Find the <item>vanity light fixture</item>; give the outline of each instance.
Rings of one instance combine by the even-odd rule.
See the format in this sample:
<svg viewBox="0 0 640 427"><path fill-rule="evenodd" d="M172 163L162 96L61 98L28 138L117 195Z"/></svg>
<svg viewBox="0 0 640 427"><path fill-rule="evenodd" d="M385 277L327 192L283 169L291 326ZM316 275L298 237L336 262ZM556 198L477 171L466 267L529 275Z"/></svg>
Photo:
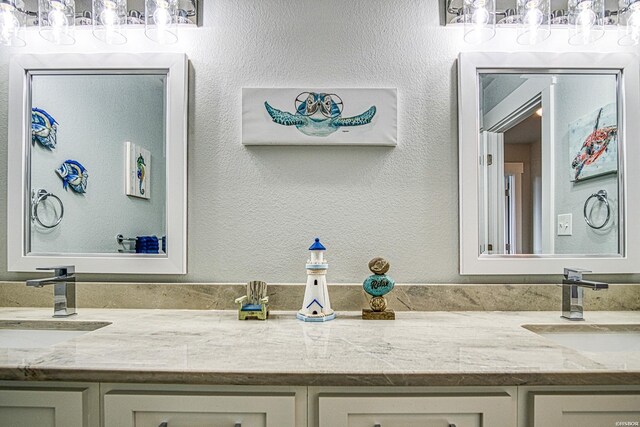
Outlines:
<svg viewBox="0 0 640 427"><path fill-rule="evenodd" d="M0 0L0 44L7 46L24 46L25 44L23 32L24 28L25 15L19 10L22 6L22 1L6 0Z"/></svg>
<svg viewBox="0 0 640 427"><path fill-rule="evenodd" d="M619 5L618 23L619 33L619 44L623 46L629 46L638 45L640 41L640 0L620 0Z"/></svg>
<svg viewBox="0 0 640 427"><path fill-rule="evenodd" d="M20 47L26 46L26 32L38 27L40 35L51 43L68 45L75 43L75 28L85 28L92 27L94 36L105 43L112 44L122 44L127 42L126 32L130 30L135 31L145 31L146 36L153 41L164 44L176 43L178 39L177 28L196 28L203 22L199 9L202 0L138 0L132 1L134 8L129 9L127 0L80 0L76 5L76 0L29 0L25 8L25 0L0 0L0 45ZM144 5L145 10L135 9ZM458 15L463 16L461 7ZM32 10L37 4L38 10ZM474 0L484 2L489 0Z"/></svg>
<svg viewBox="0 0 640 427"><path fill-rule="evenodd" d="M148 38L156 42L163 44L172 44L177 42L178 38L177 34L178 12L178 0L145 0L145 33Z"/></svg>
<svg viewBox="0 0 640 427"><path fill-rule="evenodd" d="M607 29L618 28L618 44L622 46L634 46L640 44L640 0L617 0L618 10L605 9L607 3L610 7L613 0L502 0L502 9L496 9L496 0L444 0L448 24L456 25L464 24L464 41L475 44L490 40L494 35L497 28L517 28L516 40L521 45L531 45L539 43L550 37L553 28L568 32L568 44L573 45L585 45L594 43L603 37Z"/></svg>
<svg viewBox="0 0 640 427"><path fill-rule="evenodd" d="M74 31L75 25L75 0L38 0L38 19L39 31L42 38L52 43L60 45L69 45L75 43Z"/></svg>
<svg viewBox="0 0 640 427"><path fill-rule="evenodd" d="M489 40L494 37L495 33L496 14L495 11L496 7L495 0L464 0L463 7L464 25L465 29L464 40L469 43L476 44Z"/></svg>
<svg viewBox="0 0 640 427"><path fill-rule="evenodd" d="M605 13L604 0L569 0L568 5L568 21L569 37L568 42L572 45L586 45L594 42L601 38L604 34L604 23Z"/></svg>
<svg viewBox="0 0 640 427"><path fill-rule="evenodd" d="M534 45L544 40L550 36L551 30L550 24L551 20L550 0L517 0L517 13L519 17L517 29L517 43L524 45Z"/></svg>
<svg viewBox="0 0 640 427"><path fill-rule="evenodd" d="M125 33L125 27L127 20L127 0L93 0L93 10L92 14L93 20L93 33L96 38L108 44L112 44L116 45L126 43L127 39Z"/></svg>

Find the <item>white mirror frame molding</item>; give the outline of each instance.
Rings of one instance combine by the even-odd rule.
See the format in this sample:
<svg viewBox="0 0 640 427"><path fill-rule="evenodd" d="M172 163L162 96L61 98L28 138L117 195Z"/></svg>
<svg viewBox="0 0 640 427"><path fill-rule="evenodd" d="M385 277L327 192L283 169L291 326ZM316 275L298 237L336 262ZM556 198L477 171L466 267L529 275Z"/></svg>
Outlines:
<svg viewBox="0 0 640 427"><path fill-rule="evenodd" d="M640 168L633 160L640 161L640 76L637 55L622 53L603 54L597 53L484 53L471 52L460 54L458 62L459 146L460 250L460 275L479 275L562 274L564 266L585 268L600 274L640 273ZM588 255L493 255L480 254L479 227L479 189L478 174L480 125L479 84L479 73L485 70L494 72L519 70L525 72L538 72L569 71L584 72L590 70L620 72L618 105L622 107L620 116L622 128L618 138L620 159L619 164L620 224L619 237L621 254L608 256Z"/></svg>
<svg viewBox="0 0 640 427"><path fill-rule="evenodd" d="M108 53L104 54L30 54L12 55L10 62L9 88L8 159L7 246L8 271L34 272L38 267L48 267L58 265L74 265L78 273L163 274L187 274L187 122L188 80L186 55L175 53L150 53L146 54ZM99 70L107 72L128 70L137 71L167 71L166 100L166 211L168 252L166 256L138 254L72 254L26 255L26 221L30 203L27 196L28 184L28 152L31 142L31 120L29 94L29 73L35 71L66 72L65 71Z"/></svg>

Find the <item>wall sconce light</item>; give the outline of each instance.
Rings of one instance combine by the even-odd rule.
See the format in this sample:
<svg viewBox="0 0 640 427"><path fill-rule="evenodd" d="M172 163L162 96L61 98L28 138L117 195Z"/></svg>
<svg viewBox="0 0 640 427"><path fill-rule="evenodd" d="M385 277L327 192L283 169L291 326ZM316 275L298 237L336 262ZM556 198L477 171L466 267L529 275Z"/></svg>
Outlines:
<svg viewBox="0 0 640 427"><path fill-rule="evenodd" d="M169 44L176 43L178 39L177 33L178 13L178 0L145 0L145 33L148 38L156 42L163 44Z"/></svg>
<svg viewBox="0 0 640 427"><path fill-rule="evenodd" d="M13 47L25 46L24 34L25 15L18 9L23 7L22 2L21 1L3 0L0 3L0 44L7 46L15 46Z"/></svg>
<svg viewBox="0 0 640 427"><path fill-rule="evenodd" d="M524 45L534 45L544 40L550 36L551 30L550 24L551 20L550 0L517 0L517 12L520 18L518 22L517 31L517 43Z"/></svg>
<svg viewBox="0 0 640 427"><path fill-rule="evenodd" d="M619 44L623 46L630 46L637 45L640 41L640 0L620 0L619 5L618 21L619 35Z"/></svg>
<svg viewBox="0 0 640 427"><path fill-rule="evenodd" d="M127 40L125 33L125 27L127 20L127 0L93 0L93 10L92 14L93 20L93 33L96 38L108 44L124 44Z"/></svg>
<svg viewBox="0 0 640 427"><path fill-rule="evenodd" d="M463 6L464 26L464 40L469 43L476 44L489 40L494 37L495 33L496 14L495 13L495 0L464 0Z"/></svg>
<svg viewBox="0 0 640 427"><path fill-rule="evenodd" d="M38 18L39 32L42 38L52 43L60 45L69 45L75 43L74 31L75 25L75 0L38 0Z"/></svg>
<svg viewBox="0 0 640 427"><path fill-rule="evenodd" d="M568 6L569 44L574 45L584 45L592 43L601 38L604 34L604 25L605 11L604 0L568 0Z"/></svg>

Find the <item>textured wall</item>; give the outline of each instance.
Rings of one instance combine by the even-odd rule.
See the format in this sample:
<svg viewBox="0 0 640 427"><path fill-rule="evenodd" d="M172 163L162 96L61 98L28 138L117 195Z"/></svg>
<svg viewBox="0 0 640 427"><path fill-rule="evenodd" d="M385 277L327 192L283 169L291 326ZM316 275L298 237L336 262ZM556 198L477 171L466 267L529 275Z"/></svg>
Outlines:
<svg viewBox="0 0 640 427"><path fill-rule="evenodd" d="M260 278L270 282L304 282L307 249L316 235L328 247L329 282L360 282L367 274L366 262L375 255L384 255L392 261L391 275L401 282L476 282L555 281L558 277L461 277L458 273L458 169L456 56L464 47L460 29L440 26L441 2L434 0L294 0L207 0L203 2L204 27L182 32L180 44L167 48L155 46L139 33L130 34L130 42L116 51L168 50L186 52L191 61L189 120L189 275L173 277L151 276L141 277L99 276L99 280L158 280L237 282ZM394 148L370 147L245 147L241 145L241 87L398 87L398 146ZM5 171L6 153L7 50L0 52L0 170ZM31 46L22 52L72 51L77 52L111 49L92 39L88 31L83 31L74 47ZM6 172L0 172L0 241L5 234ZM31 275L6 273L6 247L0 244L0 279L23 279ZM496 40L480 49L510 51L522 49L513 42ZM563 34L537 49L570 51ZM594 46L595 50L610 50L614 43ZM617 281L630 281L635 277L623 276ZM509 29L502 34L513 37Z"/></svg>

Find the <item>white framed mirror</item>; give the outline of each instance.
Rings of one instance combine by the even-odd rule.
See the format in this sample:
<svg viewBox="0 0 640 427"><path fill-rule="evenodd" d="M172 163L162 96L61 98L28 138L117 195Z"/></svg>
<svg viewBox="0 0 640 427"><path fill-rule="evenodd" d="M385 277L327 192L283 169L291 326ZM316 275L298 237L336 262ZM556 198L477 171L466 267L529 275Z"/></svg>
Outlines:
<svg viewBox="0 0 640 427"><path fill-rule="evenodd" d="M553 53L461 53L459 58L460 274L560 274L565 266L587 268L596 273L640 273L640 220L640 172L636 166L640 155L640 77L637 56L632 54Z"/></svg>
<svg viewBox="0 0 640 427"><path fill-rule="evenodd" d="M169 53L139 54L114 53L110 54L13 55L10 59L7 235L8 271L30 271L54 265L74 265L79 273L186 274L187 168L187 61L186 55Z"/></svg>

